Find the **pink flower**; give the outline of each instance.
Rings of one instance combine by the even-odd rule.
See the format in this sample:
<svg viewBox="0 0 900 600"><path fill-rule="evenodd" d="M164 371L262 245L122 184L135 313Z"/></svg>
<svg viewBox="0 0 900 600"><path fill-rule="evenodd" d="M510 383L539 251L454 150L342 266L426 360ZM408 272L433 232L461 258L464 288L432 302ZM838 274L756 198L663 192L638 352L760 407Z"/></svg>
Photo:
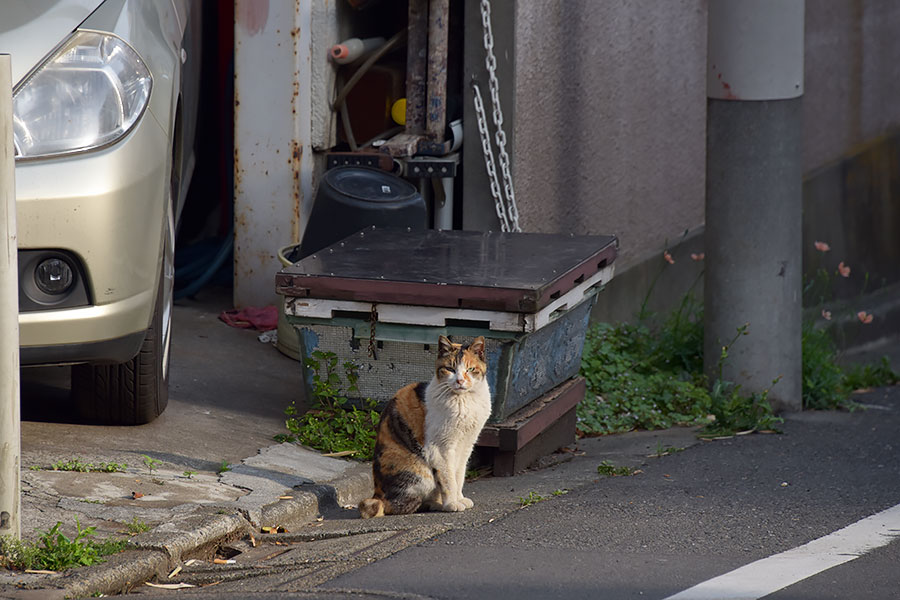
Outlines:
<svg viewBox="0 0 900 600"><path fill-rule="evenodd" d="M671 254L666 249L663 256L666 261L670 264L674 264L674 260Z"/></svg>
<svg viewBox="0 0 900 600"><path fill-rule="evenodd" d="M814 242L815 249L821 252L827 252L830 250L830 246L825 242L817 241Z"/></svg>
<svg viewBox="0 0 900 600"><path fill-rule="evenodd" d="M861 323L868 324L872 322L874 318L872 314L867 313L864 311L860 311L856 314Z"/></svg>
<svg viewBox="0 0 900 600"><path fill-rule="evenodd" d="M705 256L705 253L693 253L690 255L692 260L696 261L700 261L704 260Z"/></svg>
<svg viewBox="0 0 900 600"><path fill-rule="evenodd" d="M822 317L826 320L831 320L832 316L831 312L824 309L822 309L821 313Z"/></svg>
<svg viewBox="0 0 900 600"><path fill-rule="evenodd" d="M850 273L850 267L846 265L845 265L843 261L841 261L838 266L838 271L841 276L846 278L849 277Z"/></svg>

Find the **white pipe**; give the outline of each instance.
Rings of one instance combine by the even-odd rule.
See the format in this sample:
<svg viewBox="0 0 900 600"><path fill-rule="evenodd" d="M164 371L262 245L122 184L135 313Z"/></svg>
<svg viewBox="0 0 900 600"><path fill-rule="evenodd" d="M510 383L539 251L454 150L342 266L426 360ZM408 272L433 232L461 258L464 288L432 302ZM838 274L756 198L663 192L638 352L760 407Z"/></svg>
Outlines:
<svg viewBox="0 0 900 600"><path fill-rule="evenodd" d="M21 535L20 514L20 472L21 452L20 429L18 298L18 279L15 194L13 129L11 60L9 54L0 54L0 213L3 217L3 233L6 241L4 251L0 253L0 536L9 535L18 539Z"/></svg>
<svg viewBox="0 0 900 600"><path fill-rule="evenodd" d="M434 229L441 230L453 230L453 209L454 177L434 178L435 184L440 183L440 188L435 185L435 191L441 191L434 195Z"/></svg>
<svg viewBox="0 0 900 600"><path fill-rule="evenodd" d="M350 38L332 47L329 53L334 62L340 64L346 64L354 61L358 59L363 55L376 49L384 45L386 40L382 37L364 38Z"/></svg>

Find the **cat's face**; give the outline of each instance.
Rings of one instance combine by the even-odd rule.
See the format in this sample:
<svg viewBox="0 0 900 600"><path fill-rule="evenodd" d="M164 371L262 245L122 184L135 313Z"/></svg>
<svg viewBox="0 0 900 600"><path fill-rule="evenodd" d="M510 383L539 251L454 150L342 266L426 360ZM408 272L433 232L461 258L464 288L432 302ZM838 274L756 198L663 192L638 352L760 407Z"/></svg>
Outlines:
<svg viewBox="0 0 900 600"><path fill-rule="evenodd" d="M470 390L484 379L487 368L485 358L484 337L478 337L467 347L452 342L444 336L440 336L439 341L438 357L436 361L436 378L453 393L458 394L464 393Z"/></svg>

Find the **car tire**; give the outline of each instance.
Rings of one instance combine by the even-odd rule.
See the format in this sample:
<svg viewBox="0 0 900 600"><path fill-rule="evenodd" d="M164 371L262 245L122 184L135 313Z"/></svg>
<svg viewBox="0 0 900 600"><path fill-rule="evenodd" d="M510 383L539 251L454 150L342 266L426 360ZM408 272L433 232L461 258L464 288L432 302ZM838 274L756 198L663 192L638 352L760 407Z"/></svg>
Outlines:
<svg viewBox="0 0 900 600"><path fill-rule="evenodd" d="M166 408L168 401L168 383L172 312L174 289L174 218L170 205L162 263L163 267L159 283L153 316L140 349L136 356L124 363L101 365L82 364L73 366L71 384L73 403L81 419L87 422L106 425L141 425L155 420Z"/></svg>

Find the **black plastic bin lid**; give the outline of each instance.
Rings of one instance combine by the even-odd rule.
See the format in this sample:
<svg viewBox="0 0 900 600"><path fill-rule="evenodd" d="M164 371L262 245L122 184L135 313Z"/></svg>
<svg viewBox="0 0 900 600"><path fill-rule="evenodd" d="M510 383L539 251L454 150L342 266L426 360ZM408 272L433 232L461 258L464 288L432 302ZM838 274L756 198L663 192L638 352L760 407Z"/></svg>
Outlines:
<svg viewBox="0 0 900 600"><path fill-rule="evenodd" d="M305 232L297 253L302 258L320 250L366 227L372 226L408 227L423 230L427 225L427 211L424 200L412 184L394 175L378 169L356 166L341 166L326 171L321 180Z"/></svg>

